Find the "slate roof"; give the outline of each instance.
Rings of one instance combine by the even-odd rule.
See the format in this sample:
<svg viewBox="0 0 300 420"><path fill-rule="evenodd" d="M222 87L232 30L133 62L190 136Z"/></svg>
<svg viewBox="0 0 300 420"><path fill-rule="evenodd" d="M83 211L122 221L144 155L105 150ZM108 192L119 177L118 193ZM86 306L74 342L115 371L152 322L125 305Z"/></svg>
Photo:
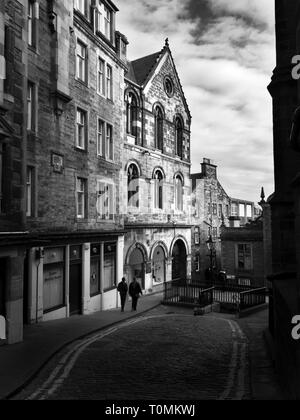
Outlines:
<svg viewBox="0 0 300 420"><path fill-rule="evenodd" d="M150 73L157 63L161 55L162 51L155 53L130 62L129 71L127 75L128 79L129 79L141 86L145 83Z"/></svg>

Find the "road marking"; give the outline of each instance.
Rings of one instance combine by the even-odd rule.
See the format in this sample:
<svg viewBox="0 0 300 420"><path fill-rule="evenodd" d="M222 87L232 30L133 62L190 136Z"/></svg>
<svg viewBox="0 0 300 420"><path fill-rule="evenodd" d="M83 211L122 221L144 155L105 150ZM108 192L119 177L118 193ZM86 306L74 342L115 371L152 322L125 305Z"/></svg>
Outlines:
<svg viewBox="0 0 300 420"><path fill-rule="evenodd" d="M48 378L38 389L27 398L27 400L45 400L55 393L63 384L68 377L82 353L92 344L122 329L144 321L152 319L178 316L178 314L165 314L161 315L153 315L143 316L125 321L117 326L109 328L84 339L80 340L77 344L73 344L66 354L62 356L57 365ZM222 318L213 318L224 321L229 324L231 330L233 342L231 360L229 366L230 370L225 390L224 390L219 399L222 400L229 399L242 399L245 394L245 370L247 351L246 337L236 322ZM191 315L185 315L183 316L191 317Z"/></svg>
<svg viewBox="0 0 300 420"><path fill-rule="evenodd" d="M248 348L246 336L242 331L239 325L235 321L225 320L229 323L232 333L233 343L233 347L231 359L229 366L230 370L226 386L224 391L220 396L219 400L224 400L229 399L229 396L233 394L233 396L231 399L237 400L241 400L245 395L245 387L246 369L245 371L247 356L247 348Z"/></svg>

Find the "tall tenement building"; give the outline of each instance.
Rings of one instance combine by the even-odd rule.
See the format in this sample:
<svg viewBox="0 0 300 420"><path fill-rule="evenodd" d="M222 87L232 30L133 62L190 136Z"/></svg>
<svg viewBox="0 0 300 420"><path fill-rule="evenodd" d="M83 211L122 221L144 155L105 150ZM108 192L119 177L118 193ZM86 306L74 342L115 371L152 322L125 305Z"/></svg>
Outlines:
<svg viewBox="0 0 300 420"><path fill-rule="evenodd" d="M293 77L293 57L300 54L300 6L298 0L275 0L276 22L276 66L269 89L273 102L274 148L275 178L275 194L267 201L271 208L272 250L272 272L270 278L273 285L273 293L274 311L270 318L271 323L270 327L274 341L274 352L277 370L281 379L287 397L293 399L300 399L300 363L299 342L292 339L292 318L300 313L299 285L300 281L300 229L300 210L299 203L300 191L299 187L300 167L300 88L299 80Z"/></svg>
<svg viewBox="0 0 300 420"><path fill-rule="evenodd" d="M168 43L158 53L130 62L127 58L127 39L115 27L117 8L110 0L1 0L0 5L0 302L0 315L6 319L7 343L22 341L23 323L34 323L118 307L117 285L124 272L129 282L134 275L139 279L146 293L161 289L164 281L191 276L190 177L190 131L191 117Z"/></svg>

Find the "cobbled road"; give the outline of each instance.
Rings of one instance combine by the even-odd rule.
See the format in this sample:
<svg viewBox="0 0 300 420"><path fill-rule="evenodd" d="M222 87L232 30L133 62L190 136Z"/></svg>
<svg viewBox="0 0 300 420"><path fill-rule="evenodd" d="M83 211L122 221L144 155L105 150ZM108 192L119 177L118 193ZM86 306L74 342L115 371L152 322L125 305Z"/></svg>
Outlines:
<svg viewBox="0 0 300 420"><path fill-rule="evenodd" d="M193 316L191 311L162 307L107 329L74 343L53 358L33 382L14 399L55 400L153 400L161 399L172 400L233 400L250 399L248 355L248 346L247 339L234 320L211 316L207 317Z"/></svg>

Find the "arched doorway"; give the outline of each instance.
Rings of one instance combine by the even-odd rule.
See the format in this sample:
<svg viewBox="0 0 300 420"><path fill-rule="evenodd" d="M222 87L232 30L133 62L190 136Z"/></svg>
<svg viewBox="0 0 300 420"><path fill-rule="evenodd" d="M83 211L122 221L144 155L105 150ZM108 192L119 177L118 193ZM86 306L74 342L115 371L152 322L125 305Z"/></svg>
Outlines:
<svg viewBox="0 0 300 420"><path fill-rule="evenodd" d="M139 248L135 248L130 255L129 260L129 282L131 282L135 276L137 280L141 285L142 289L145 289L145 265L144 256L142 252Z"/></svg>
<svg viewBox="0 0 300 420"><path fill-rule="evenodd" d="M184 279L185 280L187 276L187 255L186 248L184 242L180 239L179 238L174 245L172 253L172 280L180 279Z"/></svg>
<svg viewBox="0 0 300 420"><path fill-rule="evenodd" d="M158 245L155 249L153 253L152 262L152 276L154 285L159 283L160 284L165 282L166 270L166 257L165 252L162 246Z"/></svg>

